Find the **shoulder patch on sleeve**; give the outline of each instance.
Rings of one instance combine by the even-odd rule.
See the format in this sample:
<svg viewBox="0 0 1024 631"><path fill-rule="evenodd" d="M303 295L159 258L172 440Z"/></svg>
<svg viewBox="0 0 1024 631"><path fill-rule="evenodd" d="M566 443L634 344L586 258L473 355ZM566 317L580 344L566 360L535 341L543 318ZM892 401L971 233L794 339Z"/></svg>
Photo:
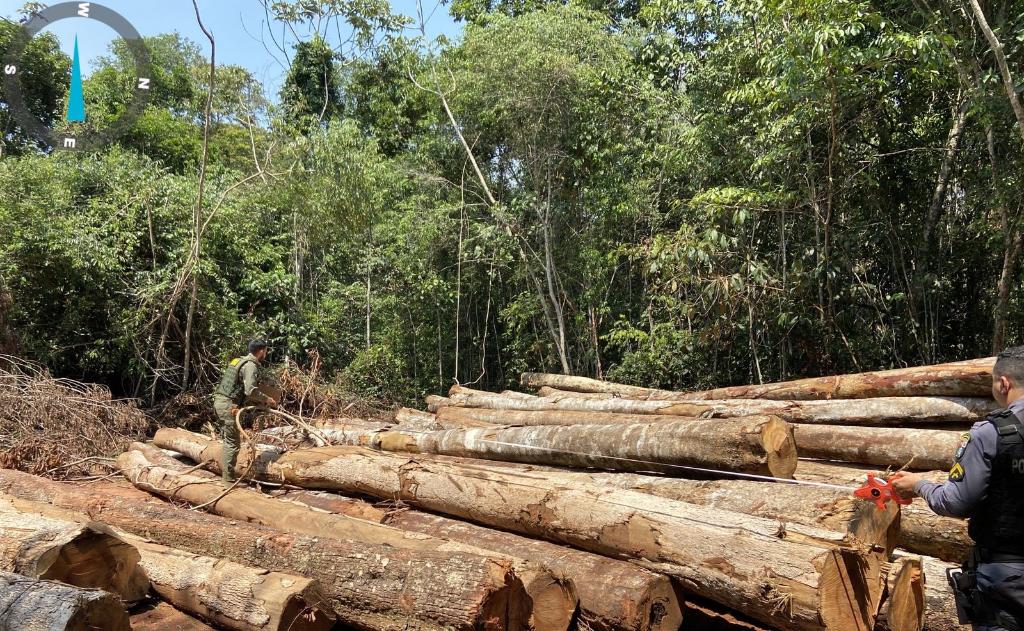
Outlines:
<svg viewBox="0 0 1024 631"><path fill-rule="evenodd" d="M963 480L965 476L965 470L961 463L956 462L951 469L949 473L949 480L954 482L958 482Z"/></svg>
<svg viewBox="0 0 1024 631"><path fill-rule="evenodd" d="M959 442L954 454L954 460L958 463L964 455L967 446L971 439L971 434L968 432L964 432L960 437Z"/></svg>
<svg viewBox="0 0 1024 631"><path fill-rule="evenodd" d="M230 365L233 366L237 365L239 363L240 359L241 358L235 358L230 361Z"/></svg>

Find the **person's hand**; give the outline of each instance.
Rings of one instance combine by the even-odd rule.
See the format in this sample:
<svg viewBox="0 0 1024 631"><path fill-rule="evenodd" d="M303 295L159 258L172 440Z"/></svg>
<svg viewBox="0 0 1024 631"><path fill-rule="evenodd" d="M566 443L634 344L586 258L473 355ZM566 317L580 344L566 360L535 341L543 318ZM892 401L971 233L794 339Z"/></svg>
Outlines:
<svg viewBox="0 0 1024 631"><path fill-rule="evenodd" d="M905 499L916 497L915 487L918 482L925 479L923 474L917 473L898 472L887 478L894 491L901 497Z"/></svg>

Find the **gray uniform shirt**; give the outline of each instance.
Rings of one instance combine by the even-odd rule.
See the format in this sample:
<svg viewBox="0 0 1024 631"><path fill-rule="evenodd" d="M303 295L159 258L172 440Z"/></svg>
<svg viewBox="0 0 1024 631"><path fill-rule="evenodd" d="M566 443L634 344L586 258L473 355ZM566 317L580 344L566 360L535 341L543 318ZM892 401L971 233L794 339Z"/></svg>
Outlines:
<svg viewBox="0 0 1024 631"><path fill-rule="evenodd" d="M941 484L925 481L917 482L914 490L928 504L929 508L939 515L960 518L970 517L975 506L987 496L993 461L996 455L998 443L998 433L994 424L986 420L974 424L969 433L969 438L958 448L953 471L947 481ZM1020 416L1024 416L1024 399L1020 399L1008 405L1009 409Z"/></svg>

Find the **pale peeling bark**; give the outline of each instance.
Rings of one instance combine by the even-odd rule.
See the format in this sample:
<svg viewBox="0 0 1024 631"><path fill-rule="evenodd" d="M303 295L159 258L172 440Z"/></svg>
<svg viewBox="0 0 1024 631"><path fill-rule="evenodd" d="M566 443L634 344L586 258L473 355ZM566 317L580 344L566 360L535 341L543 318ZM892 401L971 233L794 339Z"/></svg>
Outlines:
<svg viewBox="0 0 1024 631"><path fill-rule="evenodd" d="M824 425L797 425L794 429L797 447L801 457L919 470L947 469L952 466L954 454L959 443L962 433L957 431L898 428L855 427Z"/></svg>
<svg viewBox="0 0 1024 631"><path fill-rule="evenodd" d="M379 432L360 432L356 429L348 430L345 440L338 440L334 444L365 445L390 451L420 453L576 467L590 467L627 471L657 471L684 476L688 470L677 468L681 466L755 473L783 478L791 477L796 467L797 459L792 426L777 418L761 416L718 420L691 419L662 423L571 426L551 426L480 428L434 432L408 432L399 427Z"/></svg>
<svg viewBox="0 0 1024 631"><path fill-rule="evenodd" d="M330 447L275 454L266 451L257 462L257 474L300 486L366 494L392 499L489 526L539 537L631 562L675 577L683 588L782 629L871 629L883 586L879 557L847 535L808 526L749 516L628 491L580 485L568 486L548 479L546 472L516 473L440 456L407 457L355 447ZM197 435L191 451L176 449L200 461L212 441Z"/></svg>
<svg viewBox="0 0 1024 631"><path fill-rule="evenodd" d="M531 611L531 628L541 631L566 631L577 603L574 586L567 580L560 580L539 564L515 557L506 552L495 552L470 545L397 529L382 524L316 510L300 504L283 502L243 488L237 488L222 496L224 489L218 480L185 473L188 469L180 465L173 467L161 466L146 458L145 449L136 448L118 457L118 466L127 478L138 487L170 499L184 500L194 504L207 504L206 509L217 514L295 533L318 537L327 537L372 545L389 546L403 550L441 553L448 552L479 556L495 563L511 565L522 582L530 604L543 603L547 606L539 611Z"/></svg>
<svg viewBox="0 0 1024 631"><path fill-rule="evenodd" d="M737 398L791 400L834 399L851 399L898 396L989 397L991 388L991 372L995 358L982 358L967 361L873 372L814 378L760 385L744 385L697 392L680 392L629 386L579 377L538 373L523 373L521 383L534 388L546 386L569 391L605 393L634 399L733 399Z"/></svg>
<svg viewBox="0 0 1024 631"><path fill-rule="evenodd" d="M173 507L159 501L145 502L113 493L93 494L78 488L15 471L0 470L0 492L25 500L43 502L83 514L164 545L196 554L225 558L241 564L282 572L297 572L319 581L340 622L363 629L395 631L430 630L523 629L528 618L522 586L509 565L467 554L400 550L391 547L300 535Z"/></svg>
<svg viewBox="0 0 1024 631"><path fill-rule="evenodd" d="M333 628L335 619L330 607L315 581L293 573L271 572L238 564L227 560L196 555L153 543L141 538L133 537L128 539L142 555L142 564L157 594L180 609L233 631L327 631Z"/></svg>
<svg viewBox="0 0 1024 631"><path fill-rule="evenodd" d="M630 490L675 500L781 521L793 522L847 533L865 543L877 546L891 552L896 545L900 531L901 517L898 505L890 503L885 510L880 510L872 503L856 499L847 491L780 483L740 480L693 480L642 475L597 473L593 474L544 472L550 477L571 484L585 482L590 484Z"/></svg>
<svg viewBox="0 0 1024 631"><path fill-rule="evenodd" d="M897 551L896 555L897 559L908 557L920 559L924 577L925 618L923 627L925 631L970 631L970 625L960 625L957 621L956 607L953 595L946 578L946 569L955 565L926 556L916 557Z"/></svg>
<svg viewBox="0 0 1024 631"><path fill-rule="evenodd" d="M438 429L455 429L469 427L490 427L492 423L475 421L471 419L442 419L439 415L428 412L423 412L406 408L401 408L396 415L396 420L401 427L413 427L413 420L424 424L428 423L432 423L436 424Z"/></svg>
<svg viewBox="0 0 1024 631"><path fill-rule="evenodd" d="M366 514L367 508L380 511L380 521L397 528L498 550L543 563L557 575L567 576L576 585L580 600L580 627L598 631L678 631L682 618L680 603L668 578L628 563L558 545L414 510L406 509L384 512L360 501L330 493L303 491L282 491L282 499L301 503L332 512L350 515Z"/></svg>
<svg viewBox="0 0 1024 631"><path fill-rule="evenodd" d="M916 498L911 505L901 507L901 524L896 545L908 551L958 563L965 559L972 542L967 533L967 524L966 520L939 516L931 511L922 499ZM842 465L801 460L796 475L797 479L829 483L860 485L865 481L867 472L878 472L877 468ZM947 478L947 473L935 470L927 475L932 481L941 482Z"/></svg>
<svg viewBox="0 0 1024 631"><path fill-rule="evenodd" d="M980 420L996 407L994 400L981 398L906 397L869 398L850 400L781 401L736 399L705 401L668 401L660 400L553 398L518 399L483 393L455 393L448 398L446 405L463 407L529 411L570 411L624 414L653 414L677 416L722 418L761 415L774 415L793 423L831 424L836 425L898 426L931 423L966 423Z"/></svg>
<svg viewBox="0 0 1024 631"><path fill-rule="evenodd" d="M126 602L135 602L145 598L149 590L149 583L143 570L139 565L139 553L103 523L91 522L84 524L22 512L8 502L0 501L0 570L8 571L33 578L59 581L76 587L101 589L113 593Z"/></svg>
<svg viewBox="0 0 1024 631"><path fill-rule="evenodd" d="M122 602L117 596L101 590L79 588L62 583L40 580L0 571L0 631L131 631L129 617Z"/></svg>
<svg viewBox="0 0 1024 631"><path fill-rule="evenodd" d="M926 608L925 597L925 579L920 557L903 556L894 560L887 569L886 595L881 608L876 626L876 631L921 631L924 625Z"/></svg>

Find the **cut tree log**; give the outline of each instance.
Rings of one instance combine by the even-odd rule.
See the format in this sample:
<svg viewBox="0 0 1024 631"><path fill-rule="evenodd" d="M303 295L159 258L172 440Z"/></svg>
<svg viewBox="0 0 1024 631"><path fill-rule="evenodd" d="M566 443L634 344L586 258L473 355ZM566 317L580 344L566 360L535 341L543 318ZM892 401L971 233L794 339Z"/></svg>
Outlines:
<svg viewBox="0 0 1024 631"><path fill-rule="evenodd" d="M546 472L545 475L569 485L583 483L635 491L669 499L781 521L793 522L847 533L865 543L877 546L891 552L897 544L901 527L900 507L894 503L888 504L886 510L880 510L872 503L853 498L849 492L790 484L744 480L693 480L633 474L605 473Z"/></svg>
<svg viewBox="0 0 1024 631"><path fill-rule="evenodd" d="M361 501L330 493L288 490L279 492L278 497L332 512L351 515L367 515L367 509L379 511L381 522L397 528L477 545L496 550L504 550L518 557L540 560L557 574L563 574L574 581L580 596L580 627L598 631L678 631L682 618L680 602L668 577L648 571L635 565L562 546L406 508L384 512Z"/></svg>
<svg viewBox="0 0 1024 631"><path fill-rule="evenodd" d="M585 378L539 373L523 373L521 380L522 385L536 388L545 386L571 391L605 393L635 399L731 399L740 398L785 400L850 399L896 396L924 396L989 397L991 390L991 372L995 359L991 357L936 365L905 368L874 372L814 378L760 385L743 385L696 392L680 392L637 387Z"/></svg>
<svg viewBox="0 0 1024 631"><path fill-rule="evenodd" d="M543 386L537 390L537 396L544 397L557 397L580 398L605 399L610 398L614 398L618 395L608 393L590 392L580 392L568 390L563 390L547 386ZM632 397L622 397L625 398L634 398Z"/></svg>
<svg viewBox="0 0 1024 631"><path fill-rule="evenodd" d="M429 395L424 399L428 406L427 408L428 412L435 413L439 408L449 404L448 398L435 395Z"/></svg>
<svg viewBox="0 0 1024 631"><path fill-rule="evenodd" d="M954 431L900 428L856 427L833 425L795 425L794 430L797 448L801 457L918 470L947 469L952 466L954 453L960 441L962 433Z"/></svg>
<svg viewBox="0 0 1024 631"><path fill-rule="evenodd" d="M924 588L925 610L924 631L969 631L971 625L959 625L954 598L946 578L946 569L957 566L926 556L915 557L897 550L896 555L897 559L908 557L920 559L924 577Z"/></svg>
<svg viewBox="0 0 1024 631"><path fill-rule="evenodd" d="M335 618L328 602L315 581L294 573L270 572L221 559L196 555L150 542L142 538L130 537L129 541L138 549L142 557L141 563L151 581L154 591L162 598L182 610L210 621L222 628L234 631L327 631L333 628Z"/></svg>
<svg viewBox="0 0 1024 631"><path fill-rule="evenodd" d="M0 571L0 631L131 631L129 617L121 600L111 593L96 589L84 589L53 581L40 580Z"/></svg>
<svg viewBox="0 0 1024 631"><path fill-rule="evenodd" d="M394 425L399 425L406 428L422 431L436 431L441 429L445 429L437 420L436 415L427 412L423 412L403 407L396 412Z"/></svg>
<svg viewBox="0 0 1024 631"><path fill-rule="evenodd" d="M216 631L214 628L195 618L175 608L171 605L163 601L150 602L145 609L134 609L130 614L132 631Z"/></svg>
<svg viewBox="0 0 1024 631"><path fill-rule="evenodd" d="M225 560L196 555L153 543L145 539L115 530L117 537L136 550L141 557L138 564L156 593L179 608L233 631L326 631L334 627L334 616L327 601L314 581L293 573L279 573L248 567ZM17 508L5 501L2 509L34 522L59 520L70 528L79 517L76 513L47 504L17 500Z"/></svg>
<svg viewBox="0 0 1024 631"><path fill-rule="evenodd" d="M330 447L275 454L271 451L261 453L255 465L258 475L300 486L366 494L407 503L493 527L539 537L632 562L675 577L686 590L744 612L780 629L872 629L883 583L880 556L847 535L793 523L785 523L669 500L631 491L583 486L568 487L548 480L544 471L534 475L516 474L440 456L408 457L356 447ZM175 449L200 462L212 442L197 434L191 449L178 443ZM243 450L239 465L247 469L250 455Z"/></svg>
<svg viewBox="0 0 1024 631"><path fill-rule="evenodd" d="M921 499L915 499L911 505L902 506L900 528L897 540L897 547L916 553L958 563L965 559L972 542L967 533L967 524L966 520L939 516L931 511ZM877 472L877 469L800 460L797 479L845 485L850 484L861 485L869 472ZM949 476L944 472L937 471L926 474L937 483L943 481Z"/></svg>
<svg viewBox="0 0 1024 631"><path fill-rule="evenodd" d="M436 432L408 432L399 427L379 432L366 432L361 435L354 429L347 432L347 439L335 444L366 445L390 451L421 453L517 462L629 471L656 471L678 475L687 473L680 466L755 473L783 478L791 477L796 468L797 454L793 440L793 427L776 417L761 416L722 420L690 419L667 423L620 425L552 426L477 428Z"/></svg>
<svg viewBox="0 0 1024 631"><path fill-rule="evenodd" d="M532 399L509 398L487 393L471 392L456 387L445 403L438 403L438 407L449 406L528 411L554 410L627 414L654 414L678 416L723 418L762 415L776 415L789 422L840 425L895 426L940 423L961 423L978 421L997 406L993 400L980 398L897 397L844 400L784 401L736 399L705 401L667 401L659 400L556 398L537 397Z"/></svg>
<svg viewBox="0 0 1024 631"><path fill-rule="evenodd" d="M876 626L876 631L921 631L924 625L926 605L925 600L925 581L921 557L904 556L894 559L887 569L886 596L883 601Z"/></svg>
<svg viewBox="0 0 1024 631"><path fill-rule="evenodd" d="M528 615L522 586L509 564L500 564L475 555L401 550L392 547L297 535L254 524L246 524L194 511L176 508L163 502L134 500L115 493L98 494L16 471L0 470L0 493L32 502L43 502L88 515L136 535L195 554L225 558L241 564L282 572L295 571L318 581L329 598L339 621L363 629L387 631L412 630L524 629Z"/></svg>
<svg viewBox="0 0 1024 631"><path fill-rule="evenodd" d="M125 602L132 603L144 599L148 593L150 585L145 573L139 565L139 554L134 547L120 538L105 524L94 522L84 524L23 513L7 502L0 501L0 569L33 578L59 581L76 587L101 589L119 596Z"/></svg>
<svg viewBox="0 0 1024 631"><path fill-rule="evenodd" d="M414 427L411 422L416 421L424 424L429 423L435 423L439 429L454 429L470 427L491 427L495 424L489 422L475 421L471 418L461 419L453 419L449 420L440 418L437 414L415 410L408 408L401 408L396 414L396 419L401 427Z"/></svg>
<svg viewBox="0 0 1024 631"><path fill-rule="evenodd" d="M579 602L571 581L559 579L541 565L514 556L507 552L496 552L471 545L400 530L382 524L316 510L300 504L283 502L243 488L236 488L225 494L222 485L216 480L190 474L184 466L162 466L147 458L146 451L155 449L136 443L132 449L118 457L117 464L123 474L137 487L172 500L177 499L204 506L212 513L308 536L341 539L373 545L390 546L404 550L442 553L451 552L481 556L497 564L510 564L522 582L531 607L529 627L538 631L566 631Z"/></svg>

